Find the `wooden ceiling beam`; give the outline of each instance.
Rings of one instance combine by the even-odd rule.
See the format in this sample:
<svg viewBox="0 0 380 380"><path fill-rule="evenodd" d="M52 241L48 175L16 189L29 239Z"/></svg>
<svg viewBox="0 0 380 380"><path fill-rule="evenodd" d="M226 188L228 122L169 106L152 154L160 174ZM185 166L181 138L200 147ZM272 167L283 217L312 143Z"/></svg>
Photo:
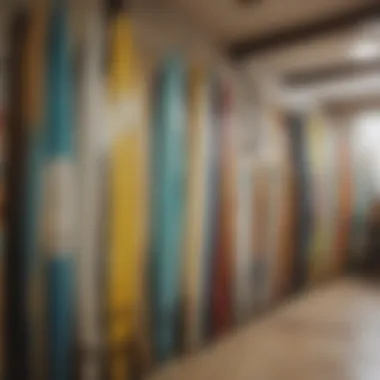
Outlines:
<svg viewBox="0 0 380 380"><path fill-rule="evenodd" d="M373 61L365 62L346 63L301 71L290 72L283 75L282 81L285 85L294 87L311 85L323 82L327 82L337 80L349 79L355 77L372 74L380 74L380 60Z"/></svg>
<svg viewBox="0 0 380 380"><path fill-rule="evenodd" d="M299 43L304 43L317 38L323 37L349 29L361 23L372 20L380 19L380 1L376 0L373 2L354 9L347 10L325 18L293 26L280 28L272 32L259 36L255 36L238 41L231 44L228 49L230 57L235 60L241 60L251 58L256 55L269 52L269 51L287 47Z"/></svg>

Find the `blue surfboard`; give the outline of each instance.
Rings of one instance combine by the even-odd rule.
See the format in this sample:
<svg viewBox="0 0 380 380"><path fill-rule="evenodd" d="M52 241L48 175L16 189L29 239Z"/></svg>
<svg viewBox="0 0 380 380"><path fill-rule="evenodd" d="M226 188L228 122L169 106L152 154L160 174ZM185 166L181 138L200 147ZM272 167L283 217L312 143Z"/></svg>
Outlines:
<svg viewBox="0 0 380 380"><path fill-rule="evenodd" d="M186 130L185 78L186 78L185 66L180 57L174 55L165 59L158 71L154 99L153 147L152 161L153 178L152 187L153 191L152 238L151 258L152 266L152 286L154 330L153 335L155 355L158 361L165 360L174 354L176 347L177 328L179 319L180 295L180 282L184 213L185 206L186 150L185 138Z"/></svg>
<svg viewBox="0 0 380 380"><path fill-rule="evenodd" d="M47 64L47 115L46 138L46 160L45 173L46 179L45 198L46 202L45 207L44 249L47 257L47 289L48 329L49 379L56 380L67 380L72 378L73 319L74 295L74 285L73 238L75 229L74 204L74 160L72 100L73 93L71 87L72 74L66 9L61 5L54 5L49 18Z"/></svg>

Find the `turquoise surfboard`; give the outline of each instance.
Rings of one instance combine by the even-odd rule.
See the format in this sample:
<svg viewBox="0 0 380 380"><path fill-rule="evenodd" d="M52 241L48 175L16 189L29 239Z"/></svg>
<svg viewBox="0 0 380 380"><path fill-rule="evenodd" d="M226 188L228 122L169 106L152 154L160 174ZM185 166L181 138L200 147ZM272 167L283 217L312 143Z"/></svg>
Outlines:
<svg viewBox="0 0 380 380"><path fill-rule="evenodd" d="M74 358L72 354L73 342L74 282L73 239L75 231L74 202L74 161L72 99L73 94L71 88L72 75L68 31L68 22L65 8L55 5L49 18L47 64L47 115L46 138L46 162L45 170L46 182L45 193L44 248L47 260L48 346L49 380L67 380L72 378L72 365Z"/></svg>
<svg viewBox="0 0 380 380"><path fill-rule="evenodd" d="M186 152L185 138L186 134L186 110L185 87L186 71L185 66L180 57L174 55L165 59L158 72L154 98L153 146L152 163L153 177L151 186L153 190L152 239L151 259L152 263L152 285L154 331L153 335L155 355L158 361L167 359L175 353L177 343L176 338L179 319L182 245L184 233L183 229L185 204Z"/></svg>

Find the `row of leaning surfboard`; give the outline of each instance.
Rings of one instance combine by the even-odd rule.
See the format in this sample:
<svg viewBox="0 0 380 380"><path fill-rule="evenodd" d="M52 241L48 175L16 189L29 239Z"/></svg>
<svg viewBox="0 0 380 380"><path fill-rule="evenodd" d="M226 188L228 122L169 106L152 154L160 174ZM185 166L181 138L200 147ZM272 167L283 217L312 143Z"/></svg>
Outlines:
<svg viewBox="0 0 380 380"><path fill-rule="evenodd" d="M346 130L331 127L321 115L291 115L270 109L271 127L264 128L247 154L236 113L238 98L233 84L212 68L187 62L179 52L168 53L155 68L153 75L145 72L130 13L121 7L106 12L92 6L86 14L80 41L73 47L67 8L58 2L49 7L41 0L30 9L13 15L10 32L7 99L2 105L8 116L3 127L8 131L6 157L0 159L7 164L5 225L7 231L4 261L7 276L0 287L7 290L4 310L6 351L1 363L7 378L67 380L77 376L82 379L122 379L139 377L149 372L156 363L166 361L180 352L194 351L289 293L342 272L351 259L348 253L352 247L362 247L370 195L370 181L359 177L361 161L352 158L352 142Z"/></svg>

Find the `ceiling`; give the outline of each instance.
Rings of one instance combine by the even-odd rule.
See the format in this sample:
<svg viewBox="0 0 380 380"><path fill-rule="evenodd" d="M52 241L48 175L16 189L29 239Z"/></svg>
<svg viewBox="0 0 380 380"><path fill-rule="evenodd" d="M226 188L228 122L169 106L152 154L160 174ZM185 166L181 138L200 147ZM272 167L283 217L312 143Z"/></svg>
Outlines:
<svg viewBox="0 0 380 380"><path fill-rule="evenodd" d="M361 28L353 27L347 30L296 44L290 44L280 48L271 50L263 54L247 56L243 63L251 77L263 76L270 77L275 80L282 93L294 99L303 100L319 100L328 102L340 99L351 99L355 97L365 97L369 94L380 96L380 56L364 59L359 59L351 55L351 50L367 37L365 26ZM380 52L380 39L378 39L379 48Z"/></svg>
<svg viewBox="0 0 380 380"><path fill-rule="evenodd" d="M368 37L377 26L377 39L380 52L380 0L159 0L134 0L137 2L146 2L156 9L164 5L180 11L189 25L193 25L193 31L200 35L208 34L209 39L215 41L232 61L242 65L252 77L264 77L277 82L284 92L300 92L300 97L317 95L322 98L325 89L335 85L334 91L328 90L329 97L347 96L348 87L352 96L364 94L369 82L360 78L376 77L376 73L380 78L380 55L373 63L352 58L349 53L353 46ZM351 86L344 86L347 81L356 82ZM377 92L375 88L371 85L371 92ZM380 85L378 89L380 95Z"/></svg>
<svg viewBox="0 0 380 380"><path fill-rule="evenodd" d="M225 43L232 43L247 38L258 37L286 27L305 24L318 20L322 20L333 15L348 11L354 11L366 5L377 2L373 0L255 0L251 1L233 0L172 0L179 6L184 9L193 17L195 17L204 24L207 25L212 33Z"/></svg>
<svg viewBox="0 0 380 380"><path fill-rule="evenodd" d="M172 1L187 14L208 30L212 37L224 47L231 59L246 67L252 76L257 76L265 72L265 76L275 78L282 87L290 91L299 93L302 97L323 96L325 88L328 98L346 96L349 90L352 96L360 96L367 91L380 92L376 82L368 88L369 81L360 78L376 77L376 69L380 78L380 56L376 63L370 64L365 60L354 59L350 55L353 46L364 39L376 29L378 33L376 37L380 47L380 1L376 0L167 0ZM297 86L290 82L289 78L298 78Z"/></svg>

